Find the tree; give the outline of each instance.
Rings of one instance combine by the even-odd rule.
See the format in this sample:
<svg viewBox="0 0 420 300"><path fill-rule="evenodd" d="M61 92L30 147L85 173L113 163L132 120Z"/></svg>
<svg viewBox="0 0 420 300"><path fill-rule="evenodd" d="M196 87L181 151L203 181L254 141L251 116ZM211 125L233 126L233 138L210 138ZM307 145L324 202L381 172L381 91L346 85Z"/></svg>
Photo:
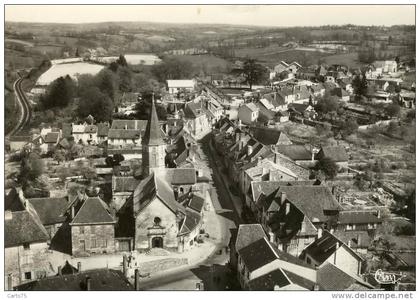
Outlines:
<svg viewBox="0 0 420 300"><path fill-rule="evenodd" d="M337 175L338 171L338 167L336 163L329 158L325 157L323 158L322 158L315 164L314 169L320 171L322 171L325 175L327 179L334 179Z"/></svg>
<svg viewBox="0 0 420 300"><path fill-rule="evenodd" d="M246 81L249 85L250 90L252 89L252 85L259 82L263 79L267 72L265 68L260 64L257 63L255 59L248 58L244 63L243 68L243 74L244 76Z"/></svg>
<svg viewBox="0 0 420 300"><path fill-rule="evenodd" d="M21 163L20 181L24 184L29 181L32 181L36 179L41 176L44 172L44 163L42 159L37 154L33 153L29 153L26 157L24 157Z"/></svg>
<svg viewBox="0 0 420 300"><path fill-rule="evenodd" d="M174 57L164 57L161 63L152 66L152 72L160 82L164 82L169 79L181 79L188 78L192 77L194 73L194 69L193 64L189 61Z"/></svg>
<svg viewBox="0 0 420 300"><path fill-rule="evenodd" d="M58 149L54 151L53 155L53 159L59 164L63 161L65 161L65 154L64 150L63 150Z"/></svg>
<svg viewBox="0 0 420 300"><path fill-rule="evenodd" d="M127 67L128 65L128 64L123 54L120 54L118 60L116 61L118 65L119 64L120 66Z"/></svg>
<svg viewBox="0 0 420 300"><path fill-rule="evenodd" d="M77 48L76 47L75 57L80 57L79 53L79 49Z"/></svg>
<svg viewBox="0 0 420 300"><path fill-rule="evenodd" d="M334 98L330 95L325 95L323 98L319 99L316 105L315 104L315 109L318 113L323 114L329 113L330 112L337 111L339 107L339 102Z"/></svg>
<svg viewBox="0 0 420 300"><path fill-rule="evenodd" d="M60 77L55 80L48 86L46 94L40 97L40 103L43 109L48 109L56 107L66 107L69 103L71 99L75 96L76 92L76 85L72 78L68 75L64 77Z"/></svg>
<svg viewBox="0 0 420 300"><path fill-rule="evenodd" d="M401 108L400 107L398 104L390 104L386 106L385 109L386 114L392 118L397 117L400 115Z"/></svg>
<svg viewBox="0 0 420 300"><path fill-rule="evenodd" d="M107 69L102 69L95 77L95 84L102 93L105 93L114 103L118 89L118 76L111 71Z"/></svg>
<svg viewBox="0 0 420 300"><path fill-rule="evenodd" d="M79 117L84 118L88 116L89 114L93 116L98 122L110 121L112 116L113 110L113 103L111 99L110 99L108 95L101 92L98 87L92 87L87 90L84 93L81 97L79 102L78 113Z"/></svg>
<svg viewBox="0 0 420 300"><path fill-rule="evenodd" d="M341 122L340 127L341 133L342 133L344 137L346 137L356 132L357 132L359 126L356 119L352 118L349 119L349 120Z"/></svg>
<svg viewBox="0 0 420 300"><path fill-rule="evenodd" d="M89 182L90 184L95 178L96 180L97 176L95 169L91 167L85 167L82 169L82 173L83 175Z"/></svg>
<svg viewBox="0 0 420 300"><path fill-rule="evenodd" d="M360 101L362 98L362 96L365 96L367 92L368 88L368 86L366 76L364 73L361 78L360 75L354 77L352 84L353 87L356 100L356 101Z"/></svg>
<svg viewBox="0 0 420 300"><path fill-rule="evenodd" d="M67 177L70 177L71 175L70 171L67 167L64 167L60 168L57 172L57 174L60 179L63 183L66 181Z"/></svg>

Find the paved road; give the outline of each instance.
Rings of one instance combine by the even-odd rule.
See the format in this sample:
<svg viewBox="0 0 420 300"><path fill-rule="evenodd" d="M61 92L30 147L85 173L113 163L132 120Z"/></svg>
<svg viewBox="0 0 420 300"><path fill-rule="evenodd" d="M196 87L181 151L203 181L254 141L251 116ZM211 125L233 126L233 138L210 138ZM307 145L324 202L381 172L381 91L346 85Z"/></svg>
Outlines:
<svg viewBox="0 0 420 300"><path fill-rule="evenodd" d="M18 124L6 135L6 138L11 136L16 135L22 130L29 121L31 117L31 113L30 106L25 94L22 89L21 84L23 80L23 78L19 78L14 82L13 86L16 98L17 101L21 112Z"/></svg>
<svg viewBox="0 0 420 300"><path fill-rule="evenodd" d="M215 188L216 192L212 196L213 205L219 213L222 229L222 240L213 254L203 262L194 266L166 272L164 274L142 281L140 286L142 290L190 290L195 289L195 284L200 281L204 283L205 290L223 290L232 286L227 263L229 259L229 255L224 248L229 244L230 236L230 230L237 227L241 221L233 203L229 192L224 183L217 165L217 156L212 155L209 145L210 141L209 136L198 143L199 148L198 152L201 161L205 163L210 168L211 178L211 185Z"/></svg>

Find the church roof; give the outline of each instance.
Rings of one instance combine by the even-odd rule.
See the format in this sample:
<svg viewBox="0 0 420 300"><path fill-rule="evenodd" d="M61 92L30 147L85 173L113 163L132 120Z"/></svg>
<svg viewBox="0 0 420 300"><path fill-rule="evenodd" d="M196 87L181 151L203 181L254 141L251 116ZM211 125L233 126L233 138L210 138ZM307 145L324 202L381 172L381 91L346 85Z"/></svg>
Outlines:
<svg viewBox="0 0 420 300"><path fill-rule="evenodd" d="M146 129L143 140L143 143L149 145L164 145L165 143L163 139L162 131L161 131L157 114L155 106L154 100L152 100L152 106L150 116L147 124Z"/></svg>
<svg viewBox="0 0 420 300"><path fill-rule="evenodd" d="M147 177L141 181L135 190L133 195L134 211L136 214L142 211L155 197L155 196L159 198L169 209L175 213L178 211L185 212L185 208L180 204L176 200L174 195L173 190L169 183L165 181L164 176L156 176L154 172Z"/></svg>

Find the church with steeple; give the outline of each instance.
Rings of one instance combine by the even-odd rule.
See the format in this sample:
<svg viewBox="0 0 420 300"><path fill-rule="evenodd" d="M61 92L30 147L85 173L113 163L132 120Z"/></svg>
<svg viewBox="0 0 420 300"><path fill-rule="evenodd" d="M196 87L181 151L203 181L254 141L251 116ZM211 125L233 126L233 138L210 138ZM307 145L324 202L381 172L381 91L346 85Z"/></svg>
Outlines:
<svg viewBox="0 0 420 300"><path fill-rule="evenodd" d="M142 141L142 173L143 179L149 175L155 170L161 170L165 168L165 154L166 144L164 140L164 134L160 127L155 105L154 96L152 102L151 112L149 118L144 135Z"/></svg>
<svg viewBox="0 0 420 300"><path fill-rule="evenodd" d="M122 207L119 213L119 223L124 232L123 237L132 236L131 250L146 251L156 248L181 252L193 246L202 224L202 210L205 202L203 197L198 196L197 189L197 171L193 168L165 168L165 162L166 148L165 135L160 126L154 99L152 99L151 113L142 140L142 178L131 196Z"/></svg>

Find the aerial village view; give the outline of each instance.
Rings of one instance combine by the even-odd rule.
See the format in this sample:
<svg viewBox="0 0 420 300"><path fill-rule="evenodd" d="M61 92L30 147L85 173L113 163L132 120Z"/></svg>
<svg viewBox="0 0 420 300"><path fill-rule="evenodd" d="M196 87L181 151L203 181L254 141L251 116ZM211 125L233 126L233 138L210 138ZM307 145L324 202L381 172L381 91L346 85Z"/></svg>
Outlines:
<svg viewBox="0 0 420 300"><path fill-rule="evenodd" d="M313 6L308 5L186 6L122 6L6 5L4 32L4 107L5 111L4 202L4 290L9 292L54 291L143 291L147 290L242 291L416 291L415 273L416 71L415 5Z"/></svg>

